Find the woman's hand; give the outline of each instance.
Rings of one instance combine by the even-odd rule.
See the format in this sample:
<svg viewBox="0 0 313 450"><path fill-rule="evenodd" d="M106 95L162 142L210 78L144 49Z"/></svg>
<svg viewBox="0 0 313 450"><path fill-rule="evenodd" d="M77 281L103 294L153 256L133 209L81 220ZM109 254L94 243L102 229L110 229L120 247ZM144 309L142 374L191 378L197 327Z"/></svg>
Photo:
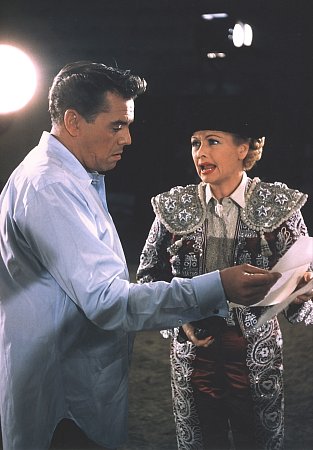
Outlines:
<svg viewBox="0 0 313 450"><path fill-rule="evenodd" d="M307 301L313 298L313 291L311 288L309 291L304 294L301 295L294 300L293 303L298 304L302 304ZM313 277L313 272L305 272L303 276L299 282L296 288L296 290L306 285Z"/></svg>
<svg viewBox="0 0 313 450"><path fill-rule="evenodd" d="M214 342L214 338L211 336L206 337L208 338L202 339L200 340L196 338L195 333L195 328L189 323L185 323L182 327L189 341L190 341L195 345L198 347L207 347Z"/></svg>

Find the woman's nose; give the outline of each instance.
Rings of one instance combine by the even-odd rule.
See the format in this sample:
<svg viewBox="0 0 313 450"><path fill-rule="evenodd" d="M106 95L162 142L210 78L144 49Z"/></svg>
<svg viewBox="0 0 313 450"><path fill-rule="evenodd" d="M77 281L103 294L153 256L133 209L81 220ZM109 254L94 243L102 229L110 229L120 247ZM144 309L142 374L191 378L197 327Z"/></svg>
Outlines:
<svg viewBox="0 0 313 450"><path fill-rule="evenodd" d="M199 157L204 154L205 154L207 150L206 146L202 143L201 143L198 148L197 151L197 153L198 157Z"/></svg>

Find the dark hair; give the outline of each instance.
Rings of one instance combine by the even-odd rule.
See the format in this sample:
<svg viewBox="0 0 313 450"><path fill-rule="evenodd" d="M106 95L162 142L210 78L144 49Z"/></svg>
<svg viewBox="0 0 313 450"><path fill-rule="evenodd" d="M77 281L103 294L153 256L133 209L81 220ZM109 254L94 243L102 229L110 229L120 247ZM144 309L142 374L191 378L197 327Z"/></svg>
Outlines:
<svg viewBox="0 0 313 450"><path fill-rule="evenodd" d="M103 64L86 61L79 61L65 65L55 77L49 91L49 110L52 123L62 123L65 111L71 108L76 109L88 122L92 122L101 111L107 110L108 106L106 103L105 93L109 92L115 93L126 99L134 99L139 95L145 92L146 88L146 81L138 76L132 75L129 70L123 70L107 66Z"/></svg>

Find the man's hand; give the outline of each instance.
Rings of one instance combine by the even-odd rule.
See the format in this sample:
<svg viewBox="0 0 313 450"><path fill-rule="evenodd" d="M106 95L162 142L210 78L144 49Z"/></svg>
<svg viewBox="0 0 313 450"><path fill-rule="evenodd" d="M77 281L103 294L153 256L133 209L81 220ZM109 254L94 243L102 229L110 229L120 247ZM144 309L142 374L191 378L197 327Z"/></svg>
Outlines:
<svg viewBox="0 0 313 450"><path fill-rule="evenodd" d="M267 270L258 268L248 264L241 265L224 269L220 271L221 278L227 300L241 305L248 306L257 303L263 299L270 289L281 276L281 273L271 272L271 273Z"/></svg>

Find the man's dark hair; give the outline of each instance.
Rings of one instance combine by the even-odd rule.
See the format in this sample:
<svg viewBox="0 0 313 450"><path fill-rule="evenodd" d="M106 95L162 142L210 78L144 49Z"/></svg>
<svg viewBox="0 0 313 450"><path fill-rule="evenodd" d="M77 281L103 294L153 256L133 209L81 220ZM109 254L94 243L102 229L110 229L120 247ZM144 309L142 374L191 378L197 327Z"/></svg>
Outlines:
<svg viewBox="0 0 313 450"><path fill-rule="evenodd" d="M129 70L123 70L98 63L87 61L79 61L65 65L55 77L49 91L49 110L52 123L62 123L65 111L72 108L78 111L88 122L92 122L100 112L108 110L105 94L108 92L116 93L125 99L134 99L139 95L145 92L146 88L146 81L138 76L132 75Z"/></svg>

